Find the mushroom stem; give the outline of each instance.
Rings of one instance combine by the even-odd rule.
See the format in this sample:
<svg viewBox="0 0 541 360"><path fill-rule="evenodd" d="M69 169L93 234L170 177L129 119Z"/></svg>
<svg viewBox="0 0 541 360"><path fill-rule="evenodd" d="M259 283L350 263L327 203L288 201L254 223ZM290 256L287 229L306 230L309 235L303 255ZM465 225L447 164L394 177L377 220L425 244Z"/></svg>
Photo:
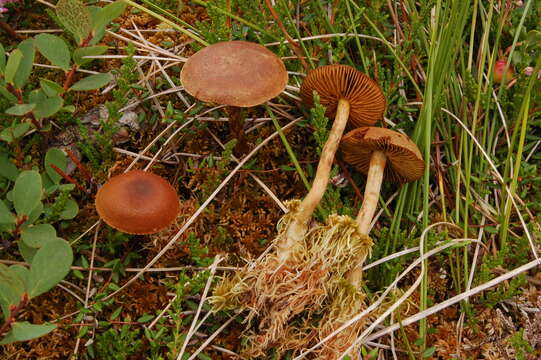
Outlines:
<svg viewBox="0 0 541 360"><path fill-rule="evenodd" d="M228 106L227 110L229 114L229 120L230 132L231 136L237 140L235 147L234 152L236 156L240 156L244 155L247 151L247 143L245 138L244 129L244 115L241 107L232 106Z"/></svg>
<svg viewBox="0 0 541 360"><path fill-rule="evenodd" d="M280 261L284 261L290 258L290 254L292 249L303 237L307 230L308 224L314 211L324 194L328 183L333 161L343 133L349 117L350 103L344 99L340 99L338 103L335 119L327 140L322 150L315 177L311 189L301 203L298 211L288 228L285 237L277 245L277 251Z"/></svg>
<svg viewBox="0 0 541 360"><path fill-rule="evenodd" d="M364 234L368 234L371 221L374 215L376 209L384 173L387 157L382 151L374 151L371 156L364 194L364 199L356 220L359 225L360 232Z"/></svg>
<svg viewBox="0 0 541 360"><path fill-rule="evenodd" d="M359 226L359 231L363 234L368 235L371 221L374 215L376 209L387 159L386 155L380 151L374 151L371 156L364 194L363 203L356 219L356 221ZM347 278L350 283L355 286L361 282L363 269L362 266L366 256L364 253L356 257L357 265L348 273Z"/></svg>

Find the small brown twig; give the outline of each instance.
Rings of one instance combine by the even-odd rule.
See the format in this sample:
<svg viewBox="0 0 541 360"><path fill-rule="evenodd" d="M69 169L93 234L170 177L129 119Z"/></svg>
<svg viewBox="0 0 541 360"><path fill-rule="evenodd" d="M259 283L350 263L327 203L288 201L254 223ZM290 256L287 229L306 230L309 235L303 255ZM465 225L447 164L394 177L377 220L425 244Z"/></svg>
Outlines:
<svg viewBox="0 0 541 360"><path fill-rule="evenodd" d="M24 38L21 36L17 33L15 31L9 24L3 21L0 21L0 29L4 30L7 33L13 38L18 40L22 40Z"/></svg>
<svg viewBox="0 0 541 360"><path fill-rule="evenodd" d="M74 179L65 173L59 168L55 165L53 164L49 164L49 166L63 178L67 181L76 186L77 188L86 193L89 193L89 191L83 187Z"/></svg>
<svg viewBox="0 0 541 360"><path fill-rule="evenodd" d="M66 148L65 150L67 154L82 174L87 180L88 182L93 183L93 178L90 172L80 161L75 155L69 148Z"/></svg>
<svg viewBox="0 0 541 360"><path fill-rule="evenodd" d="M63 97L73 83L73 79L75 74L78 67L75 63L66 75L66 78L63 85L63 93L59 96ZM80 43L79 47L87 47L89 43L92 38L92 33L91 33Z"/></svg>
<svg viewBox="0 0 541 360"><path fill-rule="evenodd" d="M286 38L292 49L300 61L306 72L310 69L309 64L305 61L300 48L298 44L294 40L288 33L284 25L278 15L274 9L270 0L265 0L267 6L272 16L275 20Z"/></svg>

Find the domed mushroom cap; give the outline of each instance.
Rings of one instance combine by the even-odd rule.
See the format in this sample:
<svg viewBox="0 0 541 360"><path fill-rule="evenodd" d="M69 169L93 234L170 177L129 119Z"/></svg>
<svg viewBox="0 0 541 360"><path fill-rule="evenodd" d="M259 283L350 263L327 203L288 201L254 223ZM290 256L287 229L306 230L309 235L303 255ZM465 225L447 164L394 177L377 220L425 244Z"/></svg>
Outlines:
<svg viewBox="0 0 541 360"><path fill-rule="evenodd" d="M131 234L150 234L158 232L173 223L179 211L179 201L175 189L163 178L155 174L139 170L134 170L111 178L100 188L96 196L95 204L99 216L112 227L123 232Z"/></svg>
<svg viewBox="0 0 541 360"><path fill-rule="evenodd" d="M239 107L249 107L261 104L279 95L287 85L288 75L284 65L280 58L266 48L258 44L244 41L229 41L214 44L206 47L189 58L182 68L181 77L182 84L187 92L198 99L207 102Z"/></svg>
<svg viewBox="0 0 541 360"><path fill-rule="evenodd" d="M320 95L320 103L326 107L326 115L334 118L339 100L341 98L348 100L350 104L349 124L354 128L373 125L377 121L383 118L386 105L384 95L376 82L363 73L350 66L335 64L317 68L309 73L301 85L300 95L304 103L313 107L313 93L314 89Z"/></svg>
<svg viewBox="0 0 541 360"><path fill-rule="evenodd" d="M422 156L416 144L408 137L402 134L389 129L374 127L360 127L349 132L341 139L340 149L343 155L344 160L363 173L367 175L371 156L374 151L382 151L387 157L387 161L384 173L384 178L389 181L402 183L415 181L423 176L425 164Z"/></svg>

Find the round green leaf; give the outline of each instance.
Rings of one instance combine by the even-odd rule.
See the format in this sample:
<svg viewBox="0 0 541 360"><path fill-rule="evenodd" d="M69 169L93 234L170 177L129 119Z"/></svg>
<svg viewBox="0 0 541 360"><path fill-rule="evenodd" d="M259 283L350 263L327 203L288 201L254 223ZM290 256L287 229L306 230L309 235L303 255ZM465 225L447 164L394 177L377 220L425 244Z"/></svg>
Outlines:
<svg viewBox="0 0 541 360"><path fill-rule="evenodd" d="M44 33L36 36L35 39L36 46L42 55L50 61L52 65L58 66L65 71L68 71L70 67L70 52L68 47L64 40L57 36L50 34Z"/></svg>
<svg viewBox="0 0 541 360"><path fill-rule="evenodd" d="M77 202L72 199L67 199L66 203L64 208L60 214L60 218L67 220L73 219L77 214L79 210Z"/></svg>
<svg viewBox="0 0 541 360"><path fill-rule="evenodd" d="M19 172L16 166L13 162L9 160L7 156L0 154L0 177L4 177L11 181L15 181L19 173Z"/></svg>
<svg viewBox="0 0 541 360"><path fill-rule="evenodd" d="M90 46L76 49L73 54L73 59L76 64L80 66L90 62L95 59L87 58L83 58L86 56L95 56L104 54L108 48L107 46Z"/></svg>
<svg viewBox="0 0 541 360"><path fill-rule="evenodd" d="M14 270L10 267L8 267L4 264L0 264L0 304L2 308L4 315L9 312L9 306L18 304L26 290L25 278L20 274L18 270Z"/></svg>
<svg viewBox="0 0 541 360"><path fill-rule="evenodd" d="M18 69L23 58L23 54L21 50L17 49L16 49L11 52L11 53L9 57L5 68L4 75L6 82L11 83L12 83L16 73Z"/></svg>
<svg viewBox="0 0 541 360"><path fill-rule="evenodd" d="M17 70L13 80L15 87L22 89L26 83L32 72L35 54L34 41L33 39L26 39L19 43L18 48L22 53L23 57Z"/></svg>
<svg viewBox="0 0 541 360"><path fill-rule="evenodd" d="M37 248L41 247L49 241L56 239L56 230L52 225L48 224L39 224L24 228L21 232L21 238L28 246L32 247Z"/></svg>
<svg viewBox="0 0 541 360"><path fill-rule="evenodd" d="M14 216L2 200L0 198L0 224L4 224L13 225L15 224L16 220L15 216Z"/></svg>
<svg viewBox="0 0 541 360"><path fill-rule="evenodd" d="M111 74L107 73L101 73L92 75L91 75L80 80L73 85L70 90L81 91L92 90L100 88L104 86L110 82L113 78Z"/></svg>
<svg viewBox="0 0 541 360"><path fill-rule="evenodd" d="M41 215L43 213L44 209L43 203L40 201L37 205L30 213L27 220L23 225L24 226L34 223Z"/></svg>
<svg viewBox="0 0 541 360"><path fill-rule="evenodd" d="M31 263L38 249L36 248L31 247L27 245L22 241L18 241L17 244L19 252L23 258L26 262Z"/></svg>
<svg viewBox="0 0 541 360"><path fill-rule="evenodd" d="M35 297L51 289L67 275L70 269L73 259L73 254L69 243L62 239L58 238L46 243L39 249L33 258L28 281L28 291L31 298Z"/></svg>
<svg viewBox="0 0 541 360"><path fill-rule="evenodd" d="M40 79L40 84L41 88L46 95L50 97L58 95L64 92L64 90L62 86L55 82L47 79Z"/></svg>
<svg viewBox="0 0 541 360"><path fill-rule="evenodd" d="M16 180L13 192L13 201L16 212L19 216L28 215L36 208L40 202L42 191L42 185L41 178L38 172L33 170L28 170L20 173Z"/></svg>
<svg viewBox="0 0 541 360"><path fill-rule="evenodd" d="M5 111L6 114L10 115L21 116L26 114L33 110L36 106L36 104L18 104L16 105L11 107L6 110Z"/></svg>
<svg viewBox="0 0 541 360"><path fill-rule="evenodd" d="M49 117L53 115L61 109L63 104L63 100L59 95L54 97L48 98L41 102L39 102L33 112L36 118L43 119Z"/></svg>
<svg viewBox="0 0 541 360"><path fill-rule="evenodd" d="M61 23L65 26L67 30L73 34L77 42L79 43L91 33L92 29L92 21L90 13L84 3L78 0L59 0L56 4L56 14Z"/></svg>
<svg viewBox="0 0 541 360"><path fill-rule="evenodd" d="M17 322L12 325L12 331L16 341L25 341L40 337L48 333L56 328L56 325L52 324L44 324L40 325L32 324L28 322Z"/></svg>
<svg viewBox="0 0 541 360"><path fill-rule="evenodd" d="M58 148L52 148L47 151L45 158L45 170L47 174L53 182L53 183L58 184L62 178L51 166L51 164L59 168L60 170L65 171L68 163L66 156L63 151Z"/></svg>

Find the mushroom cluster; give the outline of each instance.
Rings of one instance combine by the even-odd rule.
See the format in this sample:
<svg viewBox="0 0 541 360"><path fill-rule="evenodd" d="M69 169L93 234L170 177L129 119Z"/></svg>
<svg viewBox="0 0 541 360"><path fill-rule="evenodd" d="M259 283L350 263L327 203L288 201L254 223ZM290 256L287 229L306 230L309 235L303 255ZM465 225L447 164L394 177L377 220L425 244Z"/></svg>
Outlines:
<svg viewBox="0 0 541 360"><path fill-rule="evenodd" d="M323 148L311 189L302 201L296 200L288 202L290 212L279 222L278 233L274 241L276 252L271 252L256 264L250 264L240 271L223 279L215 290L213 300L216 308L239 307L249 310L248 319L257 318L258 326L256 334L249 339L250 345L247 355L251 357L260 356L270 347L277 347L282 351L295 347L297 343L287 340L289 330L288 323L293 317L310 308L320 308L328 296L328 282L332 277L336 267L345 259L351 256L351 248L340 248L341 252L322 261L321 254L314 252L314 235L319 239L330 237L313 228L309 230L309 225L314 211L323 196L328 184L334 158L347 124L354 128L363 125L371 125L382 118L385 110L385 99L378 85L364 74L349 66L341 65L330 65L312 70L301 86L301 97L308 106L313 105L314 92L318 92L322 104L326 105L328 114L335 117L329 136ZM353 248L359 250L370 247L369 239L358 237L359 240Z"/></svg>
<svg viewBox="0 0 541 360"><path fill-rule="evenodd" d="M423 176L425 164L417 145L408 137L396 131L375 127L360 127L349 132L341 139L340 150L345 161L367 176L363 202L355 220L345 216L331 216L327 222L327 228L320 230L326 234L333 234L326 237L326 242L318 244L314 249L324 257L336 252L336 247L349 249L351 245L361 242L367 243L371 223L376 209L382 182L384 179L391 182L402 183L412 182ZM365 295L361 288L363 264L370 251L370 247L361 247L352 252L350 257L335 268L335 278L330 283L329 297L325 313L318 330L320 340L325 338L365 308ZM364 325L364 321L358 321L335 336L317 351L319 358L337 359L351 346ZM351 354L352 359L357 359L356 354Z"/></svg>

